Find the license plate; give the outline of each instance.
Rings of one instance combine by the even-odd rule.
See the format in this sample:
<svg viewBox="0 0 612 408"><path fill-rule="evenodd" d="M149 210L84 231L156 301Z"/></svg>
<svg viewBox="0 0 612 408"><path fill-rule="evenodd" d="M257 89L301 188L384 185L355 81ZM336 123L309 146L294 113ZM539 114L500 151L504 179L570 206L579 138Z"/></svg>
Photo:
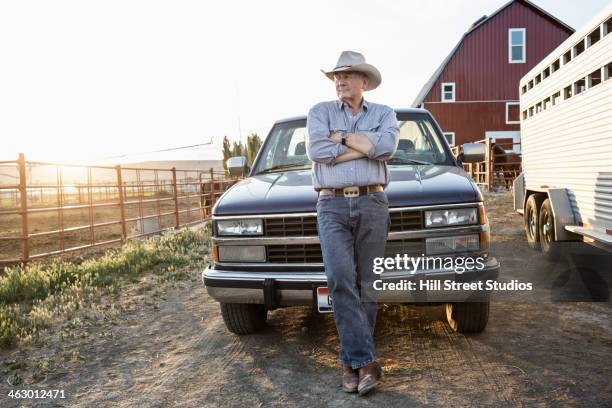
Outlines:
<svg viewBox="0 0 612 408"><path fill-rule="evenodd" d="M332 299L331 298L327 287L317 287L317 301L318 311L321 313L332 313L333 311Z"/></svg>

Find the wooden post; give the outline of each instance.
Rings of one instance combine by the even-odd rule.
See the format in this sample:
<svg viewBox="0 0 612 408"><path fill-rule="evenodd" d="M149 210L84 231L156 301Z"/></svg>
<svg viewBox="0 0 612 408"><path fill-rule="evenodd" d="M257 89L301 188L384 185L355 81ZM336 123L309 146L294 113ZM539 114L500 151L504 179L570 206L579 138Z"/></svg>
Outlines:
<svg viewBox="0 0 612 408"><path fill-rule="evenodd" d="M122 173L120 165L116 165L117 182L117 186L119 199L120 219L122 231L122 239L124 242L127 238L127 230L125 214L125 209L124 202L125 202L123 186Z"/></svg>
<svg viewBox="0 0 612 408"><path fill-rule="evenodd" d="M28 217L27 189L26 170L26 163L24 153L19 153L18 163L19 173L19 184L20 202L21 224L22 256L22 261L24 264L28 262L29 258L29 240Z"/></svg>
<svg viewBox="0 0 612 408"><path fill-rule="evenodd" d="M172 173L172 177L173 195L175 207L175 227L176 229L180 228L179 215L178 193L177 188L177 181L176 168L174 167L171 169Z"/></svg>

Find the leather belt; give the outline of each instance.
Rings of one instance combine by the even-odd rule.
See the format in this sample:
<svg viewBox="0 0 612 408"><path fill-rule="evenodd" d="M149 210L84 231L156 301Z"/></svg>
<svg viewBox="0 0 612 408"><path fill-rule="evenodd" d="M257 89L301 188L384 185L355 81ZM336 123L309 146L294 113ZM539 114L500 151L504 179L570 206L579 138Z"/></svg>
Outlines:
<svg viewBox="0 0 612 408"><path fill-rule="evenodd" d="M359 186L353 186L342 188L333 189L331 188L321 188L319 191L319 195L334 195L337 197L346 197L344 198L357 197L367 195L371 193L384 191L383 185L379 185Z"/></svg>

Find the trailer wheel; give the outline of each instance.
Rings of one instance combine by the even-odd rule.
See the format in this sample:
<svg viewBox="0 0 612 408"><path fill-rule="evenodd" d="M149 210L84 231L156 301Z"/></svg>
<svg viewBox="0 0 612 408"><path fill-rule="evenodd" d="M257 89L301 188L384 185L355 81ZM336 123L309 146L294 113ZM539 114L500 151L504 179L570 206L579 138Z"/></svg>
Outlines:
<svg viewBox="0 0 612 408"><path fill-rule="evenodd" d="M556 240L554 228L554 218L551 205L549 199L545 199L540 208L539 221L539 228L540 244L543 256L548 260L553 261L559 258L560 252L559 244Z"/></svg>
<svg viewBox="0 0 612 408"><path fill-rule="evenodd" d="M450 327L455 331L461 333L479 333L483 331L488 323L489 315L490 301L484 302L474 302L452 303L447 303L445 307L447 321Z"/></svg>
<svg viewBox="0 0 612 408"><path fill-rule="evenodd" d="M524 213L524 226L526 237L528 244L532 249L539 250L540 248L540 242L539 213L539 204L542 202L540 194L531 194L526 203Z"/></svg>
<svg viewBox="0 0 612 408"><path fill-rule="evenodd" d="M221 312L225 324L228 330L236 334L251 334L261 330L265 326L267 318L267 312L263 304L249 304L227 303L220 303Z"/></svg>

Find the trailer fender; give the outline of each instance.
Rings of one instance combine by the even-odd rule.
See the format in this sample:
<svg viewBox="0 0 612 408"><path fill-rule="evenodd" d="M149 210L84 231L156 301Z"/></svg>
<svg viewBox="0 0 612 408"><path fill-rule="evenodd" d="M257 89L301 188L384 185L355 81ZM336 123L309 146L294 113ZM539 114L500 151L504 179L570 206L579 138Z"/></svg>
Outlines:
<svg viewBox="0 0 612 408"><path fill-rule="evenodd" d="M524 173L520 173L518 177L513 181L513 187L512 192L513 190L514 210L519 213L523 215L526 198L524 183Z"/></svg>
<svg viewBox="0 0 612 408"><path fill-rule="evenodd" d="M566 189L562 188L549 188L547 191L548 197L550 201L552 209L554 220L555 235L556 241L571 241L576 239L576 236L565 229L565 226L571 225L575 225L575 220L573 212Z"/></svg>

